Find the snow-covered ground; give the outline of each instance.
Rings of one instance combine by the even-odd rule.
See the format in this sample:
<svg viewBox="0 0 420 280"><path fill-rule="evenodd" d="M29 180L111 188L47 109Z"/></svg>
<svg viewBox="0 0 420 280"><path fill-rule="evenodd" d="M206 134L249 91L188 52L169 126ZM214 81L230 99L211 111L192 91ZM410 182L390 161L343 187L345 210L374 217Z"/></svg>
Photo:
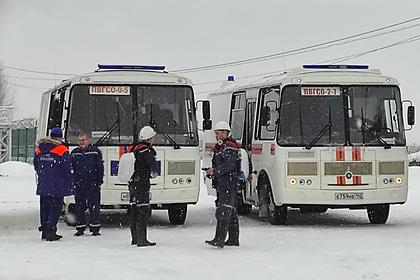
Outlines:
<svg viewBox="0 0 420 280"><path fill-rule="evenodd" d="M273 226L258 220L256 210L248 217L241 217L241 246L237 248L212 249L204 244L204 240L213 237L215 226L213 199L203 191L198 205L190 206L186 224L182 226L170 226L165 211L154 211L152 219L153 224L149 230L149 239L159 244L154 248L139 248L129 245L130 237L124 213L114 213L102 216L104 226L100 237L85 236L77 238L73 236L74 229L60 222L59 233L65 235L61 242L41 242L38 231L38 197L34 196L35 188L34 174L31 166L23 163L9 162L0 165L0 279L155 279L340 279L420 279L420 185L420 167L411 167L409 200L405 205L392 207L390 219L386 225L370 225L365 211L330 210L325 214L301 214L296 211L290 213L289 226Z"/></svg>

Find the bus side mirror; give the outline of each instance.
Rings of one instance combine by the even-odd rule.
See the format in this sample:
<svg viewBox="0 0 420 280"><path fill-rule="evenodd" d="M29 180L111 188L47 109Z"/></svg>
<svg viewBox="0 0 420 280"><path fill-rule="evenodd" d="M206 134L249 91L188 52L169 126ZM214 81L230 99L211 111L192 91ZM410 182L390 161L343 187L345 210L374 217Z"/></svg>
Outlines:
<svg viewBox="0 0 420 280"><path fill-rule="evenodd" d="M202 115L204 120L210 120L210 102L207 100L203 100L202 103Z"/></svg>
<svg viewBox="0 0 420 280"><path fill-rule="evenodd" d="M203 130L211 130L212 128L212 121L210 120L203 120Z"/></svg>
<svg viewBox="0 0 420 280"><path fill-rule="evenodd" d="M260 123L261 126L268 126L270 121L270 108L269 106L265 106L261 108L261 112Z"/></svg>
<svg viewBox="0 0 420 280"><path fill-rule="evenodd" d="M407 112L407 117L408 125L412 126L413 125L415 124L415 107L413 106L409 106Z"/></svg>
<svg viewBox="0 0 420 280"><path fill-rule="evenodd" d="M212 122L210 118L210 101L206 100L200 100L198 101L197 102L197 109L198 107L198 103L202 103L202 111L203 123L202 130L211 130L212 128Z"/></svg>

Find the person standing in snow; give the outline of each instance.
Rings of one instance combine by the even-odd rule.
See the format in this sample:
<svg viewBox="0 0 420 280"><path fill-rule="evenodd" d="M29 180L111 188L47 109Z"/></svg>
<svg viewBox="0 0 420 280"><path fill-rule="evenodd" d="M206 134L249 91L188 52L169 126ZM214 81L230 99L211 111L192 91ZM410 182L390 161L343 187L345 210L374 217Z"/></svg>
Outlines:
<svg viewBox="0 0 420 280"><path fill-rule="evenodd" d="M225 246L239 246L239 228L238 215L236 207L237 201L237 184L240 171L239 146L234 139L229 136L231 129L228 123L221 121L216 124L214 129L217 142L213 150L212 167L207 170L207 175L212 177L214 186L217 192L217 202L216 214L217 224L215 236L212 240L205 241L207 244L221 248ZM229 237L226 242L227 233L229 233Z"/></svg>
<svg viewBox="0 0 420 280"><path fill-rule="evenodd" d="M71 161L68 148L61 140L63 136L62 130L56 126L50 133L50 138L43 138L37 141L38 148L36 150L34 158L34 166L37 176L37 189L36 194L40 196L40 221L41 225L39 229L42 233L41 238L50 241L58 241L63 236L56 234L58 221L61 214L63 203L63 197L73 195L72 182L72 178Z"/></svg>
<svg viewBox="0 0 420 280"><path fill-rule="evenodd" d="M100 188L103 183L104 171L104 166L101 151L95 146L91 144L91 139L89 133L81 133L78 137L78 142L79 146L71 152L71 161L74 174L73 179L75 190L76 216L76 231L75 236L83 236L86 229L86 220L85 211L89 209L90 218L89 229L93 236L99 236L100 226Z"/></svg>
<svg viewBox="0 0 420 280"><path fill-rule="evenodd" d="M140 131L139 136L140 142L134 146L131 152L133 152L135 157L134 172L129 182L130 202L130 227L132 239L131 244L139 247L152 246L156 245L155 241L150 243L147 239L147 222L151 215L150 196L150 178L154 178L158 176L156 165L156 152L152 147L156 133L151 126L145 126Z"/></svg>

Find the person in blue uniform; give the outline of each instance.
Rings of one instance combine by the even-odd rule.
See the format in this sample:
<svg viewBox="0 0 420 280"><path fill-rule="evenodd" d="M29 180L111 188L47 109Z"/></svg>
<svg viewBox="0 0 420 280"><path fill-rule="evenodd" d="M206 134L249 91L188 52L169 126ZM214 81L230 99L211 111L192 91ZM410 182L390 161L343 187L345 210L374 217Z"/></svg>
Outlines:
<svg viewBox="0 0 420 280"><path fill-rule="evenodd" d="M42 233L41 238L50 241L57 241L63 237L57 234L57 225L62 209L64 196L69 196L73 194L72 181L71 161L68 148L61 140L63 136L62 130L56 126L50 133L50 137L39 139L37 142L37 147L34 158L34 166L37 176L37 189L36 194L40 196L40 225L39 229Z"/></svg>
<svg viewBox="0 0 420 280"><path fill-rule="evenodd" d="M239 230L238 213L236 208L237 202L237 186L240 169L239 146L234 139L229 136L231 129L228 123L221 121L215 125L215 134L217 141L213 151L212 167L207 170L207 175L213 177L213 184L217 192L216 211L215 215L217 220L216 232L214 239L206 241L207 244L221 248L225 246L239 246ZM226 242L226 237L229 232L229 237Z"/></svg>
<svg viewBox="0 0 420 280"><path fill-rule="evenodd" d="M104 171L104 165L101 151L95 146L91 144L91 139L89 133L81 133L78 137L78 144L80 145L71 152L71 157L72 167L74 172L73 181L75 188L76 218L76 231L75 236L83 236L87 226L85 212L88 208L90 214L89 229L93 236L97 236L100 235L100 188L103 183Z"/></svg>

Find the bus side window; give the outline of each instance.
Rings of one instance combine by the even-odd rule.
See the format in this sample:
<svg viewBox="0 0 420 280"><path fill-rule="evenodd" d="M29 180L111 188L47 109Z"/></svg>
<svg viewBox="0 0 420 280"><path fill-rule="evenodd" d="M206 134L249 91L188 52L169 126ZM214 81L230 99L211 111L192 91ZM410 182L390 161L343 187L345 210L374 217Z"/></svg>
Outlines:
<svg viewBox="0 0 420 280"><path fill-rule="evenodd" d="M243 92L233 93L231 106L230 125L232 130L231 132L232 138L241 142L244 130L245 114L246 101L245 92Z"/></svg>
<svg viewBox="0 0 420 280"><path fill-rule="evenodd" d="M51 93L50 104L48 120L48 129L51 129L55 127L61 127L62 122L65 93L65 91L67 87L65 87L58 90L56 90Z"/></svg>
<svg viewBox="0 0 420 280"><path fill-rule="evenodd" d="M263 125L260 121L258 129L258 138L262 140L274 140L276 132L277 124L278 119L279 115L278 109L280 97L280 87L271 87L269 88L265 88L260 90L259 115L259 119L261 119L262 114L266 113L263 108L269 108L269 113L270 115L269 120L267 125Z"/></svg>

